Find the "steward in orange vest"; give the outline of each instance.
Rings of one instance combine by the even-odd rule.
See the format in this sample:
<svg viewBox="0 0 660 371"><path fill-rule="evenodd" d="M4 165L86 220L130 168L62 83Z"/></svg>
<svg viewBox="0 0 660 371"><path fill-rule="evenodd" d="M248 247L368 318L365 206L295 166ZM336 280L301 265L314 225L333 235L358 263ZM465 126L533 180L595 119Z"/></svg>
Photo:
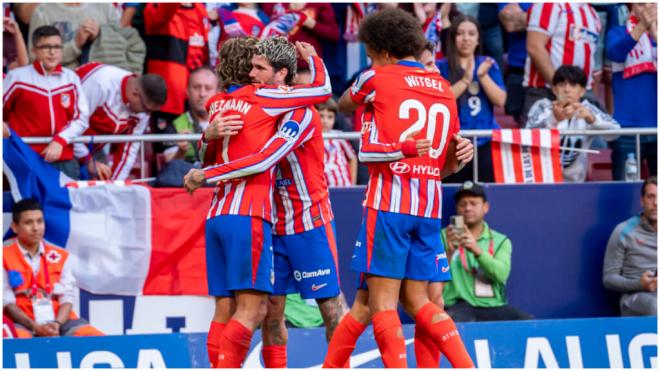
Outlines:
<svg viewBox="0 0 660 371"><path fill-rule="evenodd" d="M43 242L45 227L43 215L40 204L36 200L26 199L15 204L13 211L12 229L17 236L16 241L10 245L3 248L3 268L5 277L3 291L3 306L4 314L11 318L15 324L16 331L18 338L29 338L35 336L95 336L104 334L81 319L72 311L73 295L75 280L67 251L47 244Z"/></svg>

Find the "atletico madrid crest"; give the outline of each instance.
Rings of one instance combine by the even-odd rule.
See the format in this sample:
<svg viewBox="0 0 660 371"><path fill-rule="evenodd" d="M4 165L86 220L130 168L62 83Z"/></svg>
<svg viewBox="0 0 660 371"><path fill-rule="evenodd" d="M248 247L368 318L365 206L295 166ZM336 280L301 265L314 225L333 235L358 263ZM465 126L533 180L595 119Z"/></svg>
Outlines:
<svg viewBox="0 0 660 371"><path fill-rule="evenodd" d="M71 98L69 94L62 94L61 97L61 104L63 108L69 108L71 104Z"/></svg>

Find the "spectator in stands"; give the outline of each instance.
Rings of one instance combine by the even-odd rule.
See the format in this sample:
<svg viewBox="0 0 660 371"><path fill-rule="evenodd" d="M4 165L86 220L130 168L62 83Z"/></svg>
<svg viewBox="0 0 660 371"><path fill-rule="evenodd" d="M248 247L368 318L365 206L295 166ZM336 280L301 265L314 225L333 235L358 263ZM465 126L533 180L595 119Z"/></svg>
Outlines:
<svg viewBox="0 0 660 371"><path fill-rule="evenodd" d="M263 3L263 9L266 14L273 19L287 12L300 12L305 15L303 23L289 32L288 37L289 41L293 43L297 41L308 42L313 46L319 55L323 55L321 41L338 42L340 35L334 11L330 3ZM300 84L309 81L309 67L306 61L298 57L298 71L296 79L296 83Z"/></svg>
<svg viewBox="0 0 660 371"><path fill-rule="evenodd" d="M443 246L445 246L453 280L445 283L443 297L447 313L458 322L510 320L533 319L530 315L507 304L505 285L511 270L512 243L506 236L492 229L483 219L490 208L484 188L478 184L468 181L463 184L454 196L457 214L464 218L464 227L460 228L450 225L442 231Z"/></svg>
<svg viewBox="0 0 660 371"><path fill-rule="evenodd" d="M74 68L88 61L84 55L88 51L91 44L99 35L100 26L108 24L114 24L119 26L120 12L112 3L41 3L34 9L30 19L30 41L34 30L47 24L53 26L59 30L63 40L62 65L68 68ZM34 45L30 44L30 48Z"/></svg>
<svg viewBox="0 0 660 371"><path fill-rule="evenodd" d="M233 7L225 5L216 8L214 16L216 17L221 27L219 42L216 49L218 50L223 42L228 39L234 37L245 37L250 36L255 37L259 37L264 29L265 25L269 23L269 17L254 3L238 3Z"/></svg>
<svg viewBox="0 0 660 371"><path fill-rule="evenodd" d="M555 99L542 98L534 103L528 114L527 128L565 129L584 130L607 130L620 128L619 124L610 116L584 98L586 90L587 77L581 68L571 65L563 65L555 71L552 82L552 91ZM594 136L562 136L561 141L562 150L561 155L561 161L563 169L564 181L581 182L586 179L587 171L587 158L586 153L579 150L589 149ZM612 140L614 137L607 137L606 140Z"/></svg>
<svg viewBox="0 0 660 371"><path fill-rule="evenodd" d="M641 127L648 127L657 128L658 123L657 86L657 3L635 3L631 6L631 15L625 25L613 27L608 33L606 43L607 54L613 63L613 79L612 84L614 99L614 117L624 128ZM624 164L629 153L635 153L635 138L631 136L624 136L609 144L612 150L613 179L618 180L624 179ZM641 157L646 160L650 175L657 175L657 135L642 137Z"/></svg>
<svg viewBox="0 0 660 371"><path fill-rule="evenodd" d="M508 42L507 59L507 65L505 75L505 79L507 94L507 98L505 106L505 112L513 117L520 126L524 125L520 117L522 112L525 94L523 84L526 57L527 57L526 42L527 12L532 4L530 3L500 3L498 16L502 26L507 33Z"/></svg>
<svg viewBox="0 0 660 371"><path fill-rule="evenodd" d="M549 84L552 80L555 70L563 64L570 64L575 65L583 69L588 78L587 91L591 91L594 71L594 59L597 46L597 40L601 27L599 19L594 9L591 5L583 3L535 3L529 10L526 47L528 53L525 66L525 77L523 83L525 90L525 99L522 114L522 122L526 122L529 110L536 101L545 98L552 99L552 93ZM591 94L586 97L593 103L597 104L594 96Z"/></svg>
<svg viewBox="0 0 660 371"><path fill-rule="evenodd" d="M17 24L14 20L8 17L4 17L3 22L3 73L15 68L29 64L29 58L25 42Z"/></svg>
<svg viewBox="0 0 660 371"><path fill-rule="evenodd" d="M215 72L209 66L203 66L191 72L188 82L187 93L188 110L173 121L174 131L179 134L201 134L209 125L209 119L208 112L205 107L206 101L218 92L218 78ZM173 160L184 160L192 164L201 162L197 147L197 141L181 141L165 150L165 161L169 162ZM187 171L178 178L180 180Z"/></svg>
<svg viewBox="0 0 660 371"><path fill-rule="evenodd" d="M88 128L88 107L86 98L82 93L80 80L74 72L61 66L63 43L59 32L54 26L42 26L32 33L32 51L36 57L34 63L9 71L4 81L3 110L3 120L21 137L40 136L53 136L53 140L48 145L38 144L31 145L32 149L41 154L47 162L51 163L62 172L76 180L79 176L79 165L73 155L73 147L70 143L73 138L82 134Z"/></svg>
<svg viewBox="0 0 660 371"><path fill-rule="evenodd" d="M357 167L358 163L356 154L349 141L342 139L326 139L324 142L324 150L325 154L324 159L324 169L328 186L333 187L343 187L355 185L357 181ZM336 103L332 98L324 103L316 106L320 116L324 133L339 133L340 131L334 129L338 108Z"/></svg>
<svg viewBox="0 0 660 371"><path fill-rule="evenodd" d="M73 274L74 262L66 250L45 243L43 239L45 231L44 216L41 206L36 200L25 199L13 205L11 229L18 236L12 244L3 248L3 310L13 321L19 338L70 336L99 336L104 334L79 317L72 311L76 282Z"/></svg>
<svg viewBox="0 0 660 371"><path fill-rule="evenodd" d="M620 304L620 311L623 316L657 316L657 178L653 176L645 180L642 186L640 203L642 207L641 213L617 225L609 239L605 255L603 267L603 283L606 288L621 293Z"/></svg>
<svg viewBox="0 0 660 371"><path fill-rule="evenodd" d="M88 103L91 114L89 118L89 128L84 135L101 135L118 134L139 135L144 133L148 125L150 113L159 109L165 102L168 92L164 79L160 76L155 74L149 74L138 76L114 66L97 63L90 63L79 67L76 71L82 82L82 90ZM92 149L93 155L89 153L87 146L80 144L76 145L76 157L90 162L88 168L92 169L92 174L101 179L123 180L128 178L138 154L140 142L114 143L111 152L113 156L111 169L106 165L110 163L102 149L103 145Z"/></svg>
<svg viewBox="0 0 660 371"><path fill-rule="evenodd" d="M452 89L457 99L461 129L490 129L499 128L494 116L494 106L503 107L507 96L501 72L497 64L492 58L483 56L482 51L481 30L476 19L470 16L460 15L452 20L447 42L447 56L438 62L438 67L441 73L452 85ZM479 138L478 143L478 158L479 180L485 182L493 182L494 178L490 145L490 138ZM444 180L447 182L462 182L473 178L473 164L471 161L464 169Z"/></svg>
<svg viewBox="0 0 660 371"><path fill-rule="evenodd" d="M166 103L156 112L152 116L152 133L165 133L171 131L172 121L185 111L186 88L190 71L209 63L208 35L210 26L205 6L200 3L148 3L144 10L144 15L147 52L146 72L160 75L166 80L168 95ZM158 144L154 146L155 152L162 152L164 146Z"/></svg>

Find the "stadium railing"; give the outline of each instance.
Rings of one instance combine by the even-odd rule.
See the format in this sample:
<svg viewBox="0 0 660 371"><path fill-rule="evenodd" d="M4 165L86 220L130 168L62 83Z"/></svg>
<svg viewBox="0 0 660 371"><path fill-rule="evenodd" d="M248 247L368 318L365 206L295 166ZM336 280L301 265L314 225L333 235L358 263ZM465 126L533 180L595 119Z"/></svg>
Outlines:
<svg viewBox="0 0 660 371"><path fill-rule="evenodd" d="M145 178L145 157L144 144L147 142L165 142L188 141L197 141L201 139L201 134L146 134L142 135L115 135L81 136L73 139L73 143L96 143L100 144L111 143L140 142L140 165L142 177ZM639 165L641 162L641 136L658 135L658 128L624 128L626 129L604 130L559 130L559 134L563 136L635 136L636 146L636 160ZM461 130L460 135L467 138L472 138L475 149L473 172L473 178L478 181L478 154L477 139L481 137L491 137L494 130ZM360 132L336 132L323 134L324 139L336 139L359 140L361 135ZM24 137L24 142L28 144L43 144L48 143L53 139L50 137ZM641 179L641 166L638 166L637 173L637 180Z"/></svg>

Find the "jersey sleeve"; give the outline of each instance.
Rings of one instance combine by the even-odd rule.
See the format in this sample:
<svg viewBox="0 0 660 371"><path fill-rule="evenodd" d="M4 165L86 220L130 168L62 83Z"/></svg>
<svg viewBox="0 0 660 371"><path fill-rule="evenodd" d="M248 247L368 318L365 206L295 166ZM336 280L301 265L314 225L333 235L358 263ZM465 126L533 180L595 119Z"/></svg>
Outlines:
<svg viewBox="0 0 660 371"><path fill-rule="evenodd" d="M401 143L380 143L378 140L378 129L370 112L365 111L363 115L362 133L358 157L361 162L388 162L395 161L405 158L401 148Z"/></svg>
<svg viewBox="0 0 660 371"><path fill-rule="evenodd" d="M129 175L137 156L140 146L140 142L125 142L115 147L114 154L114 159L112 169L112 180L125 180ZM149 121L149 115L144 115L138 123L128 135L139 135L144 133Z"/></svg>
<svg viewBox="0 0 660 371"><path fill-rule="evenodd" d="M349 141L345 140L340 140L339 142L342 149L347 159L352 160L356 158L356 155L354 150Z"/></svg>
<svg viewBox="0 0 660 371"><path fill-rule="evenodd" d="M329 75L321 58L317 56L313 56L308 59L312 81L310 84L297 85L293 86L264 86L259 88L255 91L255 95L265 113L271 116L276 116L303 107L322 103L331 97L332 92Z"/></svg>
<svg viewBox="0 0 660 371"><path fill-rule="evenodd" d="M270 138L258 153L229 162L203 169L205 177L209 182L214 182L244 177L263 172L273 167L283 158L300 144L306 140L314 129L314 125L312 123L313 113L311 109L307 108L293 111L283 116L280 122L278 130L274 136Z"/></svg>
<svg viewBox="0 0 660 371"><path fill-rule="evenodd" d="M14 107L16 100L17 85L18 73L15 71L9 71L3 80L3 113L4 121L8 122Z"/></svg>
<svg viewBox="0 0 660 371"><path fill-rule="evenodd" d="M367 104L371 102L375 99L376 91L374 84L374 78L376 74L376 69L369 69L361 73L360 73L349 90L350 97L356 104L363 105Z"/></svg>
<svg viewBox="0 0 660 371"><path fill-rule="evenodd" d="M561 9L559 4L555 3L534 3L528 12L528 20L527 31L533 31L542 33L551 36L558 24Z"/></svg>
<svg viewBox="0 0 660 371"><path fill-rule="evenodd" d="M59 142L64 145L70 143L72 139L83 134L89 126L89 110L87 100L82 88L79 77L72 72L73 78L74 90L74 110L73 115L65 127L56 134L53 140Z"/></svg>

